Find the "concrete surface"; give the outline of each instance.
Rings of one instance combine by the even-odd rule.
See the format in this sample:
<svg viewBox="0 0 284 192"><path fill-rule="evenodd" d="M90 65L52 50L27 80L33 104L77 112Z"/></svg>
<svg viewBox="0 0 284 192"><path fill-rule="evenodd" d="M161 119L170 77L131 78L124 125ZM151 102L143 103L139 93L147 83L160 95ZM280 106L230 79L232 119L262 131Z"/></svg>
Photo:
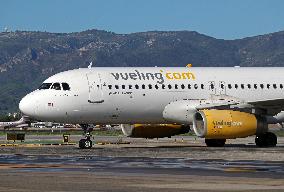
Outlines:
<svg viewBox="0 0 284 192"><path fill-rule="evenodd" d="M284 138L279 138L278 146L274 148L255 148L253 137L228 141L225 148L207 148L203 140L192 137L178 137L157 140L135 139L120 137L94 137L97 142L107 142L127 141L131 144L117 144L95 145L93 149L82 150L75 146L11 147L0 147L0 191L75 191L168 191L284 191ZM40 140L45 139L55 141L61 140L63 136L29 136L27 140ZM75 141L79 140L80 136L71 136L71 140Z"/></svg>

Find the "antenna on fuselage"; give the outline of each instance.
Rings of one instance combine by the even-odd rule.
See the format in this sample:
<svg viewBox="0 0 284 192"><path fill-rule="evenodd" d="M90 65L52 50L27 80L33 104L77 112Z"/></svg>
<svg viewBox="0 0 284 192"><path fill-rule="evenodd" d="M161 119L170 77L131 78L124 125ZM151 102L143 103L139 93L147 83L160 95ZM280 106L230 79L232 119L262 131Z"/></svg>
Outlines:
<svg viewBox="0 0 284 192"><path fill-rule="evenodd" d="M92 67L93 62L90 62L89 67L88 65L88 69L91 69Z"/></svg>

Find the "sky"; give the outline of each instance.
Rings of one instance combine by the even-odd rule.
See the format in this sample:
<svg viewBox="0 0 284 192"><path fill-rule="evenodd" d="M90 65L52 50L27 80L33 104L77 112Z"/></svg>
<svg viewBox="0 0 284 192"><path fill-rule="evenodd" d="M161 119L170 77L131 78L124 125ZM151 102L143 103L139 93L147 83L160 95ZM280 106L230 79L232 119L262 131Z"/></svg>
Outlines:
<svg viewBox="0 0 284 192"><path fill-rule="evenodd" d="M18 30L33 31L64 32L78 32L90 29L98 29L123 34L148 31L172 31L181 30L196 31L200 33L220 39L237 39L280 31L284 29L284 0L0 0L0 31L4 31L5 27L12 31Z"/></svg>

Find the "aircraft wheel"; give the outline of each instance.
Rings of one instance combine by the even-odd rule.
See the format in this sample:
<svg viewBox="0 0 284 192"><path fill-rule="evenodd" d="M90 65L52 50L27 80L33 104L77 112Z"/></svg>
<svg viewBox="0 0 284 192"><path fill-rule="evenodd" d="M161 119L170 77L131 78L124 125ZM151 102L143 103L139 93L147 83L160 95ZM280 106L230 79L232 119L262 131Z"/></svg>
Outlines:
<svg viewBox="0 0 284 192"><path fill-rule="evenodd" d="M264 136L262 135L257 135L255 139L255 142L256 146L261 147L265 147L264 138Z"/></svg>
<svg viewBox="0 0 284 192"><path fill-rule="evenodd" d="M275 147L277 143L277 137L274 133L268 132L265 133L260 135L256 135L255 142L258 147Z"/></svg>
<svg viewBox="0 0 284 192"><path fill-rule="evenodd" d="M224 147L225 143L226 143L226 139L205 139L205 144L206 142L207 147Z"/></svg>
<svg viewBox="0 0 284 192"><path fill-rule="evenodd" d="M92 141L89 139L81 139L79 142L79 148L84 149L88 149L92 148Z"/></svg>

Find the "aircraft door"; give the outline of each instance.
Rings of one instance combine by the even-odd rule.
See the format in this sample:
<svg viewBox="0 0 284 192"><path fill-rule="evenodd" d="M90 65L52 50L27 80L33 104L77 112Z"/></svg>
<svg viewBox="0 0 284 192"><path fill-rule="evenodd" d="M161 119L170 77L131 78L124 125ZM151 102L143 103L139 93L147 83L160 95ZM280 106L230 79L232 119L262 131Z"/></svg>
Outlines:
<svg viewBox="0 0 284 192"><path fill-rule="evenodd" d="M87 79L88 83L89 91L89 95L88 102L91 103L102 103L104 102L103 95L103 89L101 77L100 73L96 72L90 72L86 74Z"/></svg>

